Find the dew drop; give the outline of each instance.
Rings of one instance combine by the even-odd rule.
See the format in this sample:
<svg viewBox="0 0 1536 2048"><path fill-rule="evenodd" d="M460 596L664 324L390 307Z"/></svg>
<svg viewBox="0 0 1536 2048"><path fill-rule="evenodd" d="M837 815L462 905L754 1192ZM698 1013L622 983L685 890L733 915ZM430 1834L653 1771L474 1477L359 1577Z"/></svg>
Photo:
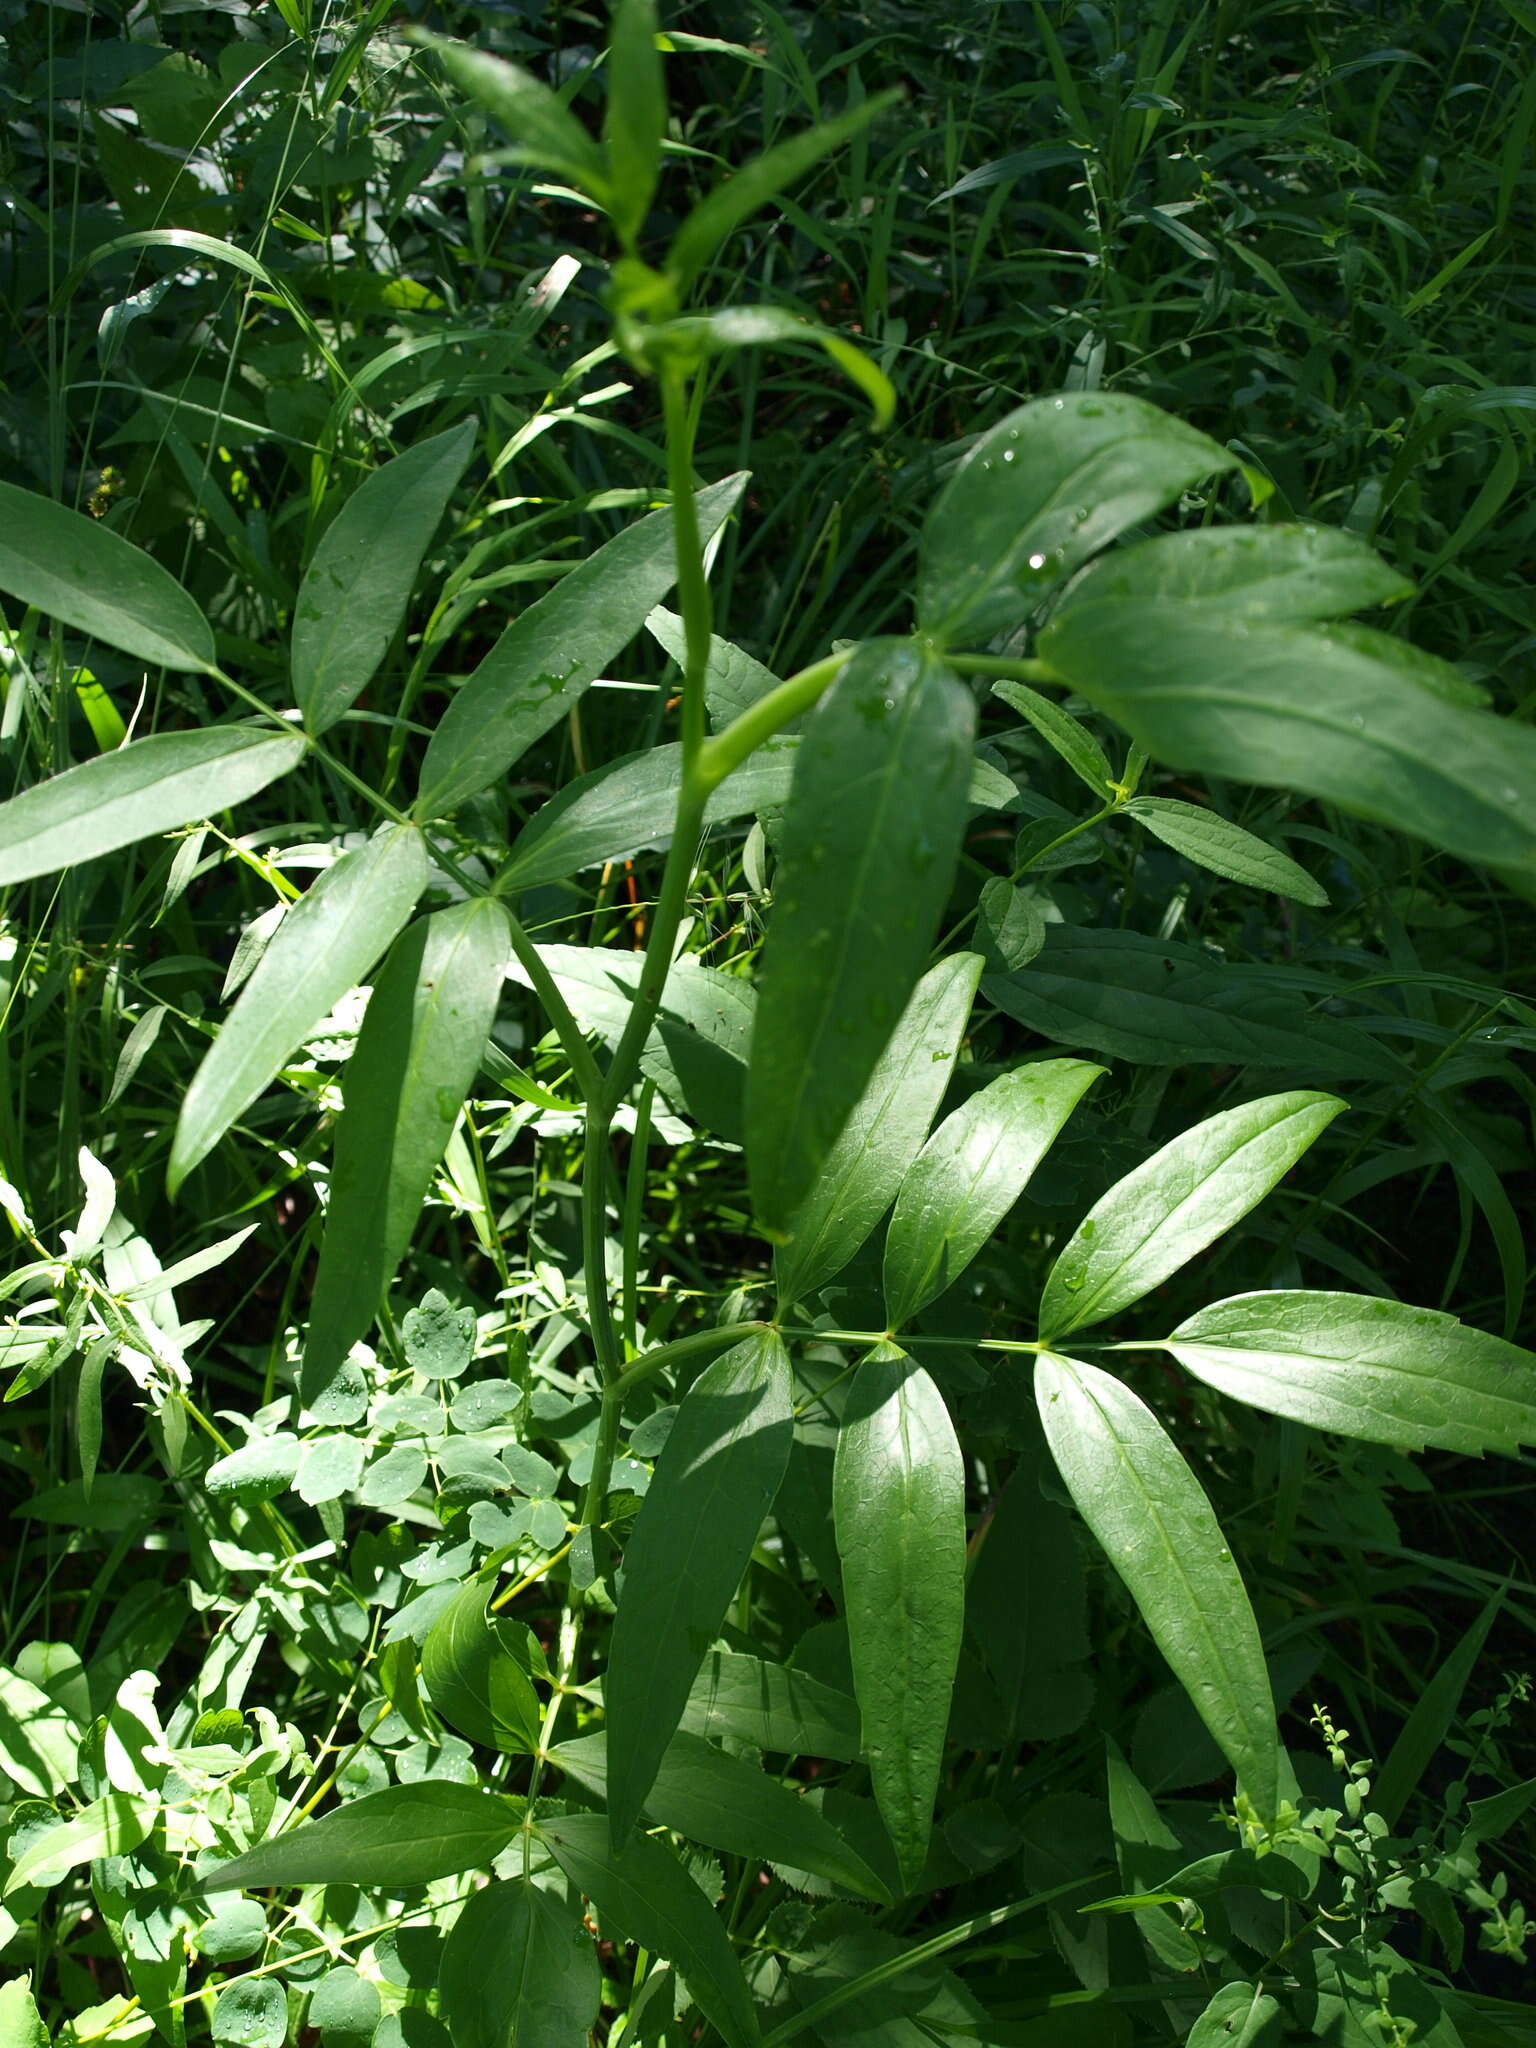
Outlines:
<svg viewBox="0 0 1536 2048"><path fill-rule="evenodd" d="M1501 792L1502 800L1508 804L1517 804L1519 800L1519 793L1517 789L1511 786L1505 786Z"/></svg>
<svg viewBox="0 0 1536 2048"><path fill-rule="evenodd" d="M1004 463L1010 463L1014 461L1015 457L1015 451L1011 448L1006 448L1002 453L1002 459Z"/></svg>
<svg viewBox="0 0 1536 2048"><path fill-rule="evenodd" d="M1033 571L1038 572L1045 567L1047 558L1043 553L1034 553L1028 559L1028 566Z"/></svg>
<svg viewBox="0 0 1536 2048"><path fill-rule="evenodd" d="M1363 729L1365 723L1363 715L1357 713L1352 715L1350 719L1350 724L1353 729L1359 730Z"/></svg>

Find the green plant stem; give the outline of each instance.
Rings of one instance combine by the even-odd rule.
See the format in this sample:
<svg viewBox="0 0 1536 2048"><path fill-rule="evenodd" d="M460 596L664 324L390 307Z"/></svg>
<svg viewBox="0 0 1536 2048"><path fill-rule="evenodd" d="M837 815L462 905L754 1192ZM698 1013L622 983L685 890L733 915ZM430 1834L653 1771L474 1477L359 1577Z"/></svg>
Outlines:
<svg viewBox="0 0 1536 2048"><path fill-rule="evenodd" d="M677 587L686 640L681 713L681 731L685 785L705 743L706 718L703 689L712 635L712 604L694 504L693 454L695 427L688 376L673 363L663 365L661 376L677 567Z"/></svg>
<svg viewBox="0 0 1536 2048"><path fill-rule="evenodd" d="M512 911L504 904L510 929L512 949L528 978L558 1037L582 1094L589 1101L601 1093L603 1082L602 1074L575 1018L525 929Z"/></svg>
<svg viewBox="0 0 1536 2048"><path fill-rule="evenodd" d="M957 654L946 651L942 657L948 667L960 674L977 674L1033 684L1040 682L1068 686L1068 680L1043 660L986 654Z"/></svg>
<svg viewBox="0 0 1536 2048"><path fill-rule="evenodd" d="M711 1327L656 1347L633 1362L615 1382L613 1392L621 1408L634 1389L656 1373L767 1330L772 1326L764 1322L750 1320Z"/></svg>

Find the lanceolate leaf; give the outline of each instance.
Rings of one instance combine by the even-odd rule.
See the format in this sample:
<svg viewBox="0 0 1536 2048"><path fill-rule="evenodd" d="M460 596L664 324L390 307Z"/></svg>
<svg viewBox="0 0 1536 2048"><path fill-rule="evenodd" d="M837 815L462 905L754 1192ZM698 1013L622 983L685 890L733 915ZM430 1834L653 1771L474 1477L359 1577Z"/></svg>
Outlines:
<svg viewBox="0 0 1536 2048"><path fill-rule="evenodd" d="M743 649L717 635L711 637L703 690L712 725L717 728L727 724L782 680ZM647 629L681 668L686 661L686 632L681 617L659 605L646 620ZM795 721L780 730L794 731Z"/></svg>
<svg viewBox="0 0 1536 2048"><path fill-rule="evenodd" d="M1346 1105L1337 1098L1306 1090L1260 1099L1214 1116L1180 1135L1109 1190L1092 1209L1058 1257L1047 1278L1040 1307L1040 1331L1049 1341L1110 1316L1152 1290L1255 1207Z"/></svg>
<svg viewBox="0 0 1536 2048"><path fill-rule="evenodd" d="M556 723L637 632L675 580L674 529L670 510L661 510L625 529L518 616L454 697L428 745L422 767L417 812L423 818L442 815L497 780L540 737ZM740 473L699 492L696 503L701 540L707 543L729 514L746 483Z"/></svg>
<svg viewBox="0 0 1536 2048"><path fill-rule="evenodd" d="M1536 735L1529 727L1444 700L1407 679L1396 665L1332 635L1269 624L1244 626L1235 638L1231 620L1175 603L1150 601L1075 607L1040 636L1040 654L1090 700L1108 710L1146 751L1174 767L1291 789L1390 825L1474 861L1536 873Z"/></svg>
<svg viewBox="0 0 1536 2048"><path fill-rule="evenodd" d="M182 1104L167 1175L172 1193L272 1079L287 1058L342 995L357 984L400 930L426 883L429 864L420 834L410 827L390 826L331 866L289 912L269 944L192 1081Z"/></svg>
<svg viewBox="0 0 1536 2048"><path fill-rule="evenodd" d="M1389 566L1365 542L1340 529L1299 523L1244 527L1221 526L1165 535L1114 552L1092 565L1064 595L1059 616L1090 602L1172 598L1196 604L1228 619L1298 624L1397 602L1411 594L1412 584Z"/></svg>
<svg viewBox="0 0 1536 2048"><path fill-rule="evenodd" d="M747 1090L747 1148L754 1206L764 1229L782 1239L870 1079L907 1003L949 892L964 821L974 715L970 695L957 678L911 642L869 642L850 659L805 727L785 818Z"/></svg>
<svg viewBox="0 0 1536 2048"><path fill-rule="evenodd" d="M784 1472L792 1433L789 1359L776 1333L749 1338L712 1364L689 1388L630 1536L604 1689L608 1736L609 1808L614 1840L622 1843L644 1805L657 1769L676 1728L705 1654L713 1643Z"/></svg>
<svg viewBox="0 0 1536 2048"><path fill-rule="evenodd" d="M70 1870L101 1858L126 1856L144 1842L157 1822L159 1803L152 1797L111 1789L56 1825L31 1836L4 1880L3 1895L8 1896L29 1886L53 1886Z"/></svg>
<svg viewBox="0 0 1536 2048"><path fill-rule="evenodd" d="M1021 683L1004 681L993 684L993 693L1021 715L1094 793L1102 803L1115 780L1108 760L1092 733L1057 703Z"/></svg>
<svg viewBox="0 0 1536 2048"><path fill-rule="evenodd" d="M1413 1450L1430 1447L1476 1455L1495 1449L1514 1455L1522 1444L1536 1443L1536 1356L1498 1338L1467 1327L1451 1315L1394 1301L1348 1294L1298 1290L1241 1295L1213 1304L1186 1320L1168 1341L1168 1349L1191 1373L1230 1397L1315 1428Z"/></svg>
<svg viewBox="0 0 1536 2048"><path fill-rule="evenodd" d="M601 1973L592 1941L583 1926L580 1908L527 1881L495 1881L470 1896L448 1934L438 1972L440 2007L456 2048L585 2048L601 2002Z"/></svg>
<svg viewBox="0 0 1536 2048"><path fill-rule="evenodd" d="M422 1653L422 1679L435 1708L449 1725L471 1740L509 1754L528 1753L537 1748L541 1718L539 1703L528 1675L503 1642L485 1604L494 1584L477 1577L459 1590L427 1634Z"/></svg>
<svg viewBox="0 0 1536 2048"><path fill-rule="evenodd" d="M303 1366L303 1394L310 1403L335 1374L354 1342L366 1334L416 1224L419 1210L477 1071L500 995L509 945L506 917L494 900L474 899L416 922L396 942L374 988L354 1052L345 1069L344 1101Z"/></svg>
<svg viewBox="0 0 1536 2048"><path fill-rule="evenodd" d="M274 735L270 728L214 727L147 737L101 755L34 786L0 806L0 886L6 886L112 853L141 839L199 821L247 799L296 766L305 751L302 738Z"/></svg>
<svg viewBox="0 0 1536 2048"><path fill-rule="evenodd" d="M349 498L320 541L299 589L292 627L292 665L295 694L310 732L324 732L354 703L376 671L404 615L421 562L475 444L475 423L470 421L421 443L378 468Z"/></svg>
<svg viewBox="0 0 1536 2048"><path fill-rule="evenodd" d="M1175 800L1147 797L1133 799L1123 811L1192 862L1226 878L1313 905L1327 904L1327 894L1297 863L1256 836L1205 808Z"/></svg>
<svg viewBox="0 0 1536 2048"><path fill-rule="evenodd" d="M1260 1814L1273 1817L1277 1801L1278 1741L1267 1669L1247 1594L1204 1492L1157 1419L1126 1385L1095 1367L1045 1352L1037 1362L1036 1391L1041 1419L1053 1457L1084 1520L1132 1594L1153 1637Z"/></svg>
<svg viewBox="0 0 1536 2048"><path fill-rule="evenodd" d="M323 1817L276 1836L224 1864L203 1880L204 1890L249 1889L322 1883L370 1885L394 1889L489 1866L522 1826L523 1802L446 1780L423 1780L352 1799Z"/></svg>
<svg viewBox="0 0 1536 2048"><path fill-rule="evenodd" d="M631 242L643 223L658 181L667 107L657 43L656 0L619 0L613 11L608 58L608 91L604 134L611 177L610 210L625 242Z"/></svg>
<svg viewBox="0 0 1536 2048"><path fill-rule="evenodd" d="M694 1880L659 1841L641 1834L615 1853L602 1816L574 1814L541 1821L538 1830L574 1887L594 1903L599 1914L626 1937L670 1961L687 1983L695 2002L731 2048L752 2048L760 2037L754 2008L741 1968L723 1925Z"/></svg>
<svg viewBox="0 0 1536 2048"><path fill-rule="evenodd" d="M894 1346L881 1346L867 1356L853 1378L839 1434L834 1485L836 1540L841 1561L855 1683L875 1796L906 1882L914 1885L925 1861L963 1626L965 1550L964 1475L959 1445L942 1397L927 1374Z"/></svg>
<svg viewBox="0 0 1536 2048"><path fill-rule="evenodd" d="M691 1691L680 1726L704 1737L746 1744L763 1751L849 1761L859 1754L860 1736L856 1704L848 1694L789 1667L740 1653L710 1652Z"/></svg>
<svg viewBox="0 0 1536 2048"><path fill-rule="evenodd" d="M987 1085L942 1123L904 1178L886 1239L884 1285L890 1328L900 1327L948 1287L977 1254L1017 1198L1084 1093L1104 1069L1086 1062L1059 1060L1027 1064Z"/></svg>
<svg viewBox="0 0 1536 2048"><path fill-rule="evenodd" d="M692 1840L721 1851L812 1872L867 1898L883 1902L888 1894L876 1873L805 1799L740 1756L732 1755L691 1733L678 1733L666 1751L644 1806L653 1820ZM607 1784L606 1737L597 1734L560 1744L550 1754L551 1762L597 1797L605 1796Z"/></svg>
<svg viewBox="0 0 1536 2048"><path fill-rule="evenodd" d="M96 520L12 484L0 483L0 589L106 644L154 666L180 671L208 671L216 665L213 630L195 601L156 560Z"/></svg>
<svg viewBox="0 0 1536 2048"><path fill-rule="evenodd" d="M435 52L450 82L487 112L511 141L505 155L560 175L601 201L607 197L608 175L602 151L556 93L518 65L453 40L420 33L413 39Z"/></svg>
<svg viewBox="0 0 1536 2048"><path fill-rule="evenodd" d="M791 1239L775 1252L775 1271L781 1307L813 1294L854 1256L890 1205L925 1138L934 1113L949 1084L982 964L977 954L953 954L926 972L795 1218Z"/></svg>
<svg viewBox="0 0 1536 2048"><path fill-rule="evenodd" d="M922 628L949 645L974 645L1020 624L1080 565L1124 531L1146 520L1204 479L1240 467L1234 454L1135 396L1092 392L1033 401L1013 411L982 437L932 504L923 525L917 609Z"/></svg>

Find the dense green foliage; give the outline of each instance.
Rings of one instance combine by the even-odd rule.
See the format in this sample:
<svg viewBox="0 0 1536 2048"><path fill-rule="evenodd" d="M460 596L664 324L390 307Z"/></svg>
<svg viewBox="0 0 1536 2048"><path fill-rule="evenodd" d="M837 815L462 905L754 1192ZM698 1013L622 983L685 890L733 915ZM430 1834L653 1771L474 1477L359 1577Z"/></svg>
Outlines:
<svg viewBox="0 0 1536 2048"><path fill-rule="evenodd" d="M1536 1370L1522 1213L1531 1195L1536 743L1530 732L1536 9L1525 3L872 0L860 7L602 6L65 9L0 0L2 148L0 1194L15 1253L0 1284L14 1542L0 1645L0 2048L97 2041L454 2048L761 2042L1502 2048L1536 2039L1525 1965L1536 1773L1528 1710Z"/></svg>

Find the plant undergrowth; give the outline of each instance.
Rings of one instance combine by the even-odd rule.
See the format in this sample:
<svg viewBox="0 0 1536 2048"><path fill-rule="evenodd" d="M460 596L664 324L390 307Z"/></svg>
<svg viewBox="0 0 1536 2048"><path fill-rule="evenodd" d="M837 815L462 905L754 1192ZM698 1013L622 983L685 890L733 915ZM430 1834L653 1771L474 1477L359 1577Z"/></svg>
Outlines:
<svg viewBox="0 0 1536 2048"><path fill-rule="evenodd" d="M1531 2041L1531 1582L1533 877L1533 9L1525 0L1134 3L623 6L0 5L1 191L0 1195L14 1254L0 1285L11 1537L0 1644L0 2042L567 2048L695 2041L1495 2048Z"/></svg>

